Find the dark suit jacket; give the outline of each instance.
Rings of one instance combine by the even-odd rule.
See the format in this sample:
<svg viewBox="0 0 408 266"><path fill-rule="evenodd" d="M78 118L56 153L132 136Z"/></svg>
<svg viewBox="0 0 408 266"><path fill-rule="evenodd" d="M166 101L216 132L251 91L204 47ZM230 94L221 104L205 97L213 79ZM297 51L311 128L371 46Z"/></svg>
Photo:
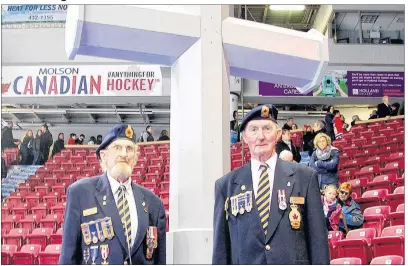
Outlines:
<svg viewBox="0 0 408 266"><path fill-rule="evenodd" d="M382 103L377 105L377 114L378 118L383 118L387 116L391 116L391 107L386 105L387 104Z"/></svg>
<svg viewBox="0 0 408 266"><path fill-rule="evenodd" d="M69 187L67 193L67 201L64 224L62 248L59 264L84 264L83 255L84 249L94 245L109 244L109 254L108 261L110 265L123 265L125 261L129 262L125 235L120 218L108 179L106 174L92 178L85 178L76 182ZM150 191L138 185L131 183L137 209L138 219L138 228L135 241L131 251L132 264L166 264L166 222L164 206L160 199ZM110 240L100 241L96 244L91 243L89 246L85 245L81 229L81 224L100 219L106 217L111 217L114 231L114 237ZM158 233L158 247L154 250L152 259L146 259L146 233L149 226L156 226ZM97 207L97 213L89 216L83 216L83 210L89 209ZM101 264L102 260L100 250L95 264ZM103 199L106 195L106 205L103 205ZM147 207L147 213L143 210ZM145 201L145 206L141 205ZM92 264L89 260L87 264Z"/></svg>
<svg viewBox="0 0 408 266"><path fill-rule="evenodd" d="M245 191L252 191L253 187L252 182L251 165L249 164L233 171L216 181L215 188L214 227L213 264L329 264L328 233L325 224L325 219L319 191L317 175L314 171L305 165L287 162L278 159L275 171L275 175L271 201L268 229L268 234L264 235L254 197L252 198L253 206L251 211L236 216L232 215L230 205L228 211L228 220L226 220L225 204L226 199L243 192L242 187L246 186ZM289 220L290 205L289 201L291 196L305 197L305 205L299 205L299 211L302 215L301 227L297 230L292 229ZM282 211L278 207L278 193L280 189L285 190L287 202L287 209Z"/></svg>
<svg viewBox="0 0 408 266"><path fill-rule="evenodd" d="M290 150L289 146L284 142L283 141L279 141L276 145L276 153L279 155L284 150L288 150L292 152L294 161L298 162L298 164L301 160L301 156L298 148L294 146L292 140L291 142L291 146L292 150Z"/></svg>

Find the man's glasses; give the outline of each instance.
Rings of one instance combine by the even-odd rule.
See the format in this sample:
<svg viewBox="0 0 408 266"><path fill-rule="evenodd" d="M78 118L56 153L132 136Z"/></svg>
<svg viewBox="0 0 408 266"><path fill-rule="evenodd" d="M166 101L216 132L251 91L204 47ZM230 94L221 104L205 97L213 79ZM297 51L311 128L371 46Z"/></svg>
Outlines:
<svg viewBox="0 0 408 266"><path fill-rule="evenodd" d="M344 195L348 195L350 193L342 190L341 191L340 189L340 193Z"/></svg>

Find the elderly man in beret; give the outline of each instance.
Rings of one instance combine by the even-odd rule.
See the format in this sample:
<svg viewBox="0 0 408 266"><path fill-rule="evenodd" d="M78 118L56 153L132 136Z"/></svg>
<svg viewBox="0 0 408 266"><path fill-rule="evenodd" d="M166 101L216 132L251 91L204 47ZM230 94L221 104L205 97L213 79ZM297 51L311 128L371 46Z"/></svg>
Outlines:
<svg viewBox="0 0 408 266"><path fill-rule="evenodd" d="M243 120L240 129L243 134L244 141L248 144L251 155L251 162L233 171L216 181L215 188L213 264L329 264L328 236L320 196L317 175L312 169L304 165L284 161L278 158L276 151L276 143L281 133L277 123L278 110L272 105L263 105L255 108L248 113Z"/></svg>
<svg viewBox="0 0 408 266"><path fill-rule="evenodd" d="M97 156L106 171L102 176L81 179L70 186L67 191L67 202L65 214L62 247L59 264L112 264L116 265L139 264L166 264L166 246L165 231L166 223L164 206L160 199L150 191L132 182L131 174L137 160L137 149L134 131L130 125L119 125L112 128L96 151Z"/></svg>

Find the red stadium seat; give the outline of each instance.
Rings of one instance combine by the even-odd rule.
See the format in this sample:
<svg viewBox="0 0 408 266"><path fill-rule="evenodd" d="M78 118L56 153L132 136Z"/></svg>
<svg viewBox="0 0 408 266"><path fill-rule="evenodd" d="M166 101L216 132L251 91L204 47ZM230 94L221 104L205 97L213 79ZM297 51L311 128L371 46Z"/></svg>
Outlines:
<svg viewBox="0 0 408 266"><path fill-rule="evenodd" d="M11 194L9 195L11 196L7 197L6 202L12 205L13 206L23 202L24 198L19 195L17 195L21 193L17 193L15 192Z"/></svg>
<svg viewBox="0 0 408 266"><path fill-rule="evenodd" d="M386 205L386 199L388 194L386 189L380 189L378 190L371 190L364 192L361 198L359 198L355 199L356 203L358 203L362 212L367 208L382 205Z"/></svg>
<svg viewBox="0 0 408 266"><path fill-rule="evenodd" d="M354 179L347 181L352 184L353 190L353 192L355 192L357 197L361 197L361 196L366 189L367 183L368 183L368 179L366 178L363 178L359 179Z"/></svg>
<svg viewBox="0 0 408 266"><path fill-rule="evenodd" d="M53 228L54 232L56 230L59 225L62 221L62 215L60 214L49 214L44 218L40 220L40 223L39 223L42 228Z"/></svg>
<svg viewBox="0 0 408 266"><path fill-rule="evenodd" d="M397 176L396 174L390 174L386 175L376 176L373 180L373 181L368 183L367 186L367 190L383 189L387 189L389 195L390 194L391 194L394 188L395 188Z"/></svg>
<svg viewBox="0 0 408 266"><path fill-rule="evenodd" d="M2 217L1 224L2 230L3 228L5 232L9 232L14 228L15 228L16 223L19 221L21 216L17 215L9 215L5 217Z"/></svg>
<svg viewBox="0 0 408 266"><path fill-rule="evenodd" d="M16 264L38 264L38 255L41 249L41 246L36 244L28 244L23 246L19 252L15 252L13 258L13 263Z"/></svg>
<svg viewBox="0 0 408 266"><path fill-rule="evenodd" d="M354 178L355 175L357 171L357 168L348 168L350 169L345 169L338 172L338 174L340 182L344 182Z"/></svg>
<svg viewBox="0 0 408 266"><path fill-rule="evenodd" d="M367 139L371 139L374 135L374 132L372 131L364 131L360 133L360 137L361 136Z"/></svg>
<svg viewBox="0 0 408 266"><path fill-rule="evenodd" d="M374 239L376 233L374 228L366 228L362 229L358 229L349 231L346 236L346 239L337 241L338 250L338 254L340 258L349 257L353 257L360 258L363 264L367 264L371 261L372 257L371 241Z"/></svg>
<svg viewBox="0 0 408 266"><path fill-rule="evenodd" d="M42 218L45 217L48 213L50 206L48 203L44 202L42 203L40 203L31 209L32 213L37 216Z"/></svg>
<svg viewBox="0 0 408 266"><path fill-rule="evenodd" d="M340 240L344 239L344 234L340 231L329 231L328 233L329 247L330 255L330 259L332 260L337 258L337 242Z"/></svg>
<svg viewBox="0 0 408 266"><path fill-rule="evenodd" d="M12 265L13 263L13 259L12 261L13 255L16 251L17 253L17 246L15 245L2 245L1 258L1 264L4 265Z"/></svg>
<svg viewBox="0 0 408 266"><path fill-rule="evenodd" d="M364 217L364 221L363 228L373 228L376 230L377 236L380 236L382 231L388 224L388 216L390 213L390 207L388 206L375 206L377 207L372 207L365 209L363 215Z"/></svg>
<svg viewBox="0 0 408 266"><path fill-rule="evenodd" d="M357 159L356 158L351 160L346 161L342 166L342 168L346 169L347 168L357 168L361 166L365 162L364 158L361 158L361 157Z"/></svg>
<svg viewBox="0 0 408 266"><path fill-rule="evenodd" d="M47 245L49 238L53 232L53 229L51 228L35 228L32 233L27 236L27 243L30 244L36 244L41 245L41 249L43 250Z"/></svg>
<svg viewBox="0 0 408 266"><path fill-rule="evenodd" d="M375 257L389 255L395 255L404 256L404 225L399 225L397 226L393 226L385 228L384 229L380 237L375 238L372 242L374 254Z"/></svg>
<svg viewBox="0 0 408 266"><path fill-rule="evenodd" d="M41 217L38 216L34 214L29 214L21 220L19 222L21 228L24 228L29 229L29 232L33 232L31 231L35 228Z"/></svg>
<svg viewBox="0 0 408 266"><path fill-rule="evenodd" d="M379 165L370 165L372 166L367 166L362 168L360 171L355 173L356 178L366 178L370 181L372 181L374 177L379 171Z"/></svg>
<svg viewBox="0 0 408 266"><path fill-rule="evenodd" d="M63 232L63 228L59 228L55 234L51 234L50 238L49 239L49 243L52 244L62 244L62 238Z"/></svg>
<svg viewBox="0 0 408 266"><path fill-rule="evenodd" d="M387 198L390 208L391 206L391 211L395 211L398 205L403 204L404 202L404 186L400 187L398 187L395 189L393 194L389 194Z"/></svg>
<svg viewBox="0 0 408 266"><path fill-rule="evenodd" d="M403 173L404 169L404 160L400 160L395 162L387 163L384 168L380 169L380 173L383 175L387 175L394 174L398 175L398 176Z"/></svg>
<svg viewBox="0 0 408 266"><path fill-rule="evenodd" d="M404 225L404 204L399 204L395 212L391 212L388 217L389 217L390 224L391 226L400 225Z"/></svg>
<svg viewBox="0 0 408 266"><path fill-rule="evenodd" d="M354 258L347 257L349 258L341 258L335 259L330 261L330 265L360 265L362 264L362 260L359 258Z"/></svg>
<svg viewBox="0 0 408 266"><path fill-rule="evenodd" d="M52 193L48 193L48 194L43 196L43 202L47 203L50 206L52 206L56 204L58 200L59 194L58 192L50 192Z"/></svg>
<svg viewBox="0 0 408 266"><path fill-rule="evenodd" d="M379 135L382 136L387 136L387 137L391 135L395 132L393 129L380 129L378 132Z"/></svg>
<svg viewBox="0 0 408 266"><path fill-rule="evenodd" d="M242 160L235 160L231 162L231 170L233 170L242 166Z"/></svg>
<svg viewBox="0 0 408 266"><path fill-rule="evenodd" d="M381 124L377 122L373 122L375 123L368 124L367 129L367 131L379 132L377 131L381 128L380 127Z"/></svg>
<svg viewBox="0 0 408 266"><path fill-rule="evenodd" d="M17 245L19 249L23 244L24 243L29 232L29 230L25 228L13 228L15 229L11 229L10 232L2 237L3 244L16 245Z"/></svg>
<svg viewBox="0 0 408 266"><path fill-rule="evenodd" d="M374 165L380 165L384 164L385 159L389 156L382 154L384 155L377 155L369 157L365 162L365 166Z"/></svg>
<svg viewBox="0 0 408 266"><path fill-rule="evenodd" d="M31 206L33 206L39 203L40 201L40 199L43 194L42 195L38 192L34 192L34 193L27 194L26 199L26 203L27 203Z"/></svg>
<svg viewBox="0 0 408 266"><path fill-rule="evenodd" d="M22 217L25 216L30 208L31 205L28 203L26 203L22 204L22 203L15 206L11 209L12 214Z"/></svg>
<svg viewBox="0 0 408 266"><path fill-rule="evenodd" d="M387 256L377 257L372 260L370 264L371 265L404 265L404 261L403 257L394 255L390 255L392 256Z"/></svg>
<svg viewBox="0 0 408 266"><path fill-rule="evenodd" d="M2 204L1 213L3 217L9 214L10 212L10 208L12 208L12 205L11 205L7 203L4 203Z"/></svg>

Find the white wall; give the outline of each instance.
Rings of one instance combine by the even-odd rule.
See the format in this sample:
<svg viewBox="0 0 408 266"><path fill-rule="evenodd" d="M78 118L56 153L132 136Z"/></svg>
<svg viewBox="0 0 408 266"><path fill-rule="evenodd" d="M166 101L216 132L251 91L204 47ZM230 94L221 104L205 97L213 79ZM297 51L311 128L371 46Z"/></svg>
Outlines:
<svg viewBox="0 0 408 266"><path fill-rule="evenodd" d="M58 137L58 133L64 133L65 144L67 142L70 133L75 133L79 137L80 134L84 134L86 142L88 142L90 137L93 136L101 135L104 137L108 132L114 125L99 125L95 126L95 125L90 124L88 125L81 125L69 126L61 127L63 126L49 127L50 132L53 136L54 142ZM18 138L21 139L27 130L31 129L35 135L39 128L37 127L24 127L24 130L13 129L13 134L14 138ZM159 127L153 126L153 136L156 141L158 139L162 130L166 130L170 132L170 126L161 126ZM136 135L139 136L146 128L142 126L136 126L132 125L134 129Z"/></svg>

